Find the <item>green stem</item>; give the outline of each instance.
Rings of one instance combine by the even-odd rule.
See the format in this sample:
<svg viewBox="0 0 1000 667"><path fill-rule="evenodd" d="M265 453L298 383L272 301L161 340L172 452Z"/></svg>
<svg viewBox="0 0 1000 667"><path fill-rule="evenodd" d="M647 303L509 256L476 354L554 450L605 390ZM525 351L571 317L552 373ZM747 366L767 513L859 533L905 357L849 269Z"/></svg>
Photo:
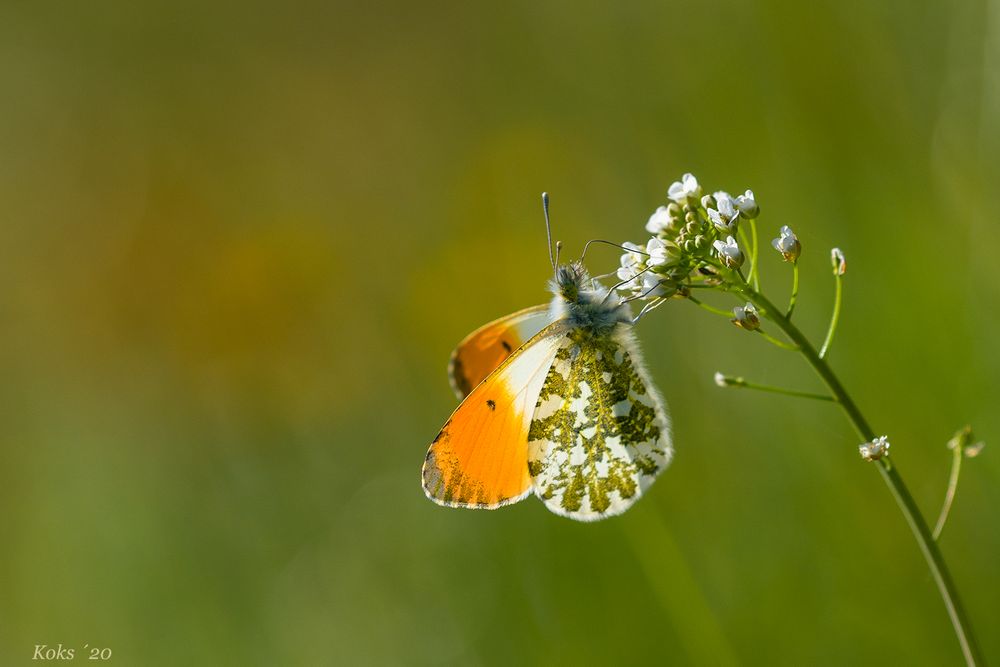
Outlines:
<svg viewBox="0 0 1000 667"><path fill-rule="evenodd" d="M899 508L907 521L925 559L947 611L967 665L983 664L982 658L955 586L942 555L920 510L903 481L896 465L889 462L888 457L877 460L877 468L896 501ZM747 289L744 294L795 343L806 360L828 387L862 440L867 442L875 439L875 433L837 377L802 332L777 309L763 294Z"/></svg>
<svg viewBox="0 0 1000 667"><path fill-rule="evenodd" d="M705 303L692 296L687 296L688 300L694 303L704 309L715 314L720 315L729 319L733 318L733 312L716 308Z"/></svg>
<svg viewBox="0 0 1000 667"><path fill-rule="evenodd" d="M819 352L819 356L821 359L825 358L826 354L833 339L839 319L841 307L842 295L842 277L839 273L835 273L835 298L832 316L826 337Z"/></svg>
<svg viewBox="0 0 1000 667"><path fill-rule="evenodd" d="M726 386L751 389L790 396L823 401L836 402L836 398L829 395L819 394L794 390L768 385L750 382L741 377L718 376Z"/></svg>
<svg viewBox="0 0 1000 667"><path fill-rule="evenodd" d="M755 220L751 218L750 222L752 241L751 271L753 278L753 289L759 293L760 289L758 267L758 234Z"/></svg>
<svg viewBox="0 0 1000 667"><path fill-rule="evenodd" d="M787 319L791 319L796 303L799 289L799 268L797 262L793 262L793 280L791 294L788 308L785 316Z"/></svg>
<svg viewBox="0 0 1000 667"><path fill-rule="evenodd" d="M757 329L757 333L758 333L769 342L783 349L797 351L798 347L792 344L787 343L768 334L761 329Z"/></svg>
<svg viewBox="0 0 1000 667"><path fill-rule="evenodd" d="M964 456L963 447L959 445L954 448L952 465L945 497L936 525L933 532L933 538L936 542L939 539L950 512L953 503L957 488L963 456Z"/></svg>

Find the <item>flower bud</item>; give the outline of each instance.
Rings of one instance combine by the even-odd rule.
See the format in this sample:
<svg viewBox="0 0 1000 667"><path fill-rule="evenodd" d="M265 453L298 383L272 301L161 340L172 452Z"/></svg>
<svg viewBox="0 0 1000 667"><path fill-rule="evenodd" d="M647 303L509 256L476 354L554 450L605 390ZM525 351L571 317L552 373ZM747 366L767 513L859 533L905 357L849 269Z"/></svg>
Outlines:
<svg viewBox="0 0 1000 667"><path fill-rule="evenodd" d="M831 251L831 259L834 275L841 276L846 273L846 260L844 254L840 249L835 247Z"/></svg>
<svg viewBox="0 0 1000 667"><path fill-rule="evenodd" d="M859 452L864 460L869 461L875 461L889 455L890 444L886 436L881 436L871 441L863 444L859 446Z"/></svg>
<svg viewBox="0 0 1000 667"><path fill-rule="evenodd" d="M758 217L759 213L759 207L752 191L748 189L745 194L737 197L734 201L735 206L744 217L751 219Z"/></svg>
<svg viewBox="0 0 1000 667"><path fill-rule="evenodd" d="M967 426L957 432L947 444L948 448L953 450L958 448L968 458L972 458L978 455L986 444L982 441L974 442L975 438L972 432L971 426Z"/></svg>
<svg viewBox="0 0 1000 667"><path fill-rule="evenodd" d="M780 236L772 240L773 247L781 253L785 261L795 263L801 253L801 245L796 236L788 226L782 226L779 232Z"/></svg>
<svg viewBox="0 0 1000 667"><path fill-rule="evenodd" d="M754 331L760 328L760 320L756 309L751 302L747 302L746 306L738 306L733 308L734 317L731 321L733 324L748 331Z"/></svg>

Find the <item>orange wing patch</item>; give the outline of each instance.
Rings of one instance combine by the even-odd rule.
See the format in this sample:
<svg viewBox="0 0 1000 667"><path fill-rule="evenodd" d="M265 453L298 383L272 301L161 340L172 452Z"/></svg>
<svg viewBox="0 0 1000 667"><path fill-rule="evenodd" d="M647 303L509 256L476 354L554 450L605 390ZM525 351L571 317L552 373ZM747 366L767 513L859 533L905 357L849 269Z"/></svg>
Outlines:
<svg viewBox="0 0 1000 667"><path fill-rule="evenodd" d="M471 393L473 389L504 362L510 355L551 321L547 305L540 305L514 313L484 325L463 339L456 348L451 357L448 370L451 384L459 398L463 398Z"/></svg>
<svg viewBox="0 0 1000 667"><path fill-rule="evenodd" d="M429 498L442 505L492 509L521 500L531 492L532 482L528 469L527 437L537 398L561 340L561 325L551 325L515 352L471 392L449 419L430 447L423 468L423 488Z"/></svg>

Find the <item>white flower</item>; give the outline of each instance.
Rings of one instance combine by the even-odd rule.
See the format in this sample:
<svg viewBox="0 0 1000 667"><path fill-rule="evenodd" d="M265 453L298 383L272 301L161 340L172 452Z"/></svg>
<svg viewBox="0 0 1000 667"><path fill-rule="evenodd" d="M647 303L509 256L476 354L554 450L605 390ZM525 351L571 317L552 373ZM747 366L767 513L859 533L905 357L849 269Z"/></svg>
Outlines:
<svg viewBox="0 0 1000 667"><path fill-rule="evenodd" d="M730 195L722 190L713 194L718 209L706 208L710 220L717 229L722 232L732 232L735 228L739 216L739 212L736 208L734 201Z"/></svg>
<svg viewBox="0 0 1000 667"><path fill-rule="evenodd" d="M641 286L641 281L636 279L639 275L646 267L646 254L642 247L634 243L628 242L624 242L621 246L627 250L621 255L620 262L620 267L617 271L617 275L620 281L628 281L618 287L619 291L629 292Z"/></svg>
<svg viewBox="0 0 1000 667"><path fill-rule="evenodd" d="M831 260L835 275L840 276L844 275L846 272L846 259L844 254L840 249L835 247L831 251Z"/></svg>
<svg viewBox="0 0 1000 667"><path fill-rule="evenodd" d="M616 288L622 292L631 292L640 287L641 287L641 278L637 278L644 267L637 265L623 266L617 270L617 276L621 284Z"/></svg>
<svg viewBox="0 0 1000 667"><path fill-rule="evenodd" d="M714 375L714 380L716 385L724 388L729 386L726 376L720 372L716 372Z"/></svg>
<svg viewBox="0 0 1000 667"><path fill-rule="evenodd" d="M683 204L690 198L698 198L702 190L696 178L690 173L685 173L680 180L671 184L668 190L668 197L674 201Z"/></svg>
<svg viewBox="0 0 1000 667"><path fill-rule="evenodd" d="M734 319L731 320L735 325L751 332L760 328L760 322L757 311L751 302L747 302L745 306L738 306L733 308Z"/></svg>
<svg viewBox="0 0 1000 667"><path fill-rule="evenodd" d="M890 444L886 436L881 436L871 441L863 444L859 446L859 451L863 459L867 461L875 461L880 459L884 456L888 456L889 452Z"/></svg>
<svg viewBox="0 0 1000 667"><path fill-rule="evenodd" d="M620 267L630 267L638 265L644 265L646 256L643 248L637 244L625 241L622 245L627 251L621 255L620 262Z"/></svg>
<svg viewBox="0 0 1000 667"><path fill-rule="evenodd" d="M654 267L666 264L672 259L670 250L662 240L654 236L648 242L646 248L646 252L649 256L646 261L647 266Z"/></svg>
<svg viewBox="0 0 1000 667"><path fill-rule="evenodd" d="M745 194L737 197L734 202L735 206L743 216L749 219L756 218L759 214L759 207L755 199L754 193L748 189Z"/></svg>
<svg viewBox="0 0 1000 667"><path fill-rule="evenodd" d="M636 291L645 298L651 298L665 295L666 293L663 287L661 278L657 275L651 272L647 272L641 276L642 284L641 289Z"/></svg>
<svg viewBox="0 0 1000 667"><path fill-rule="evenodd" d="M728 236L725 242L718 240L714 241L713 246L722 262L729 268L738 268L744 263L744 256L735 240L733 236Z"/></svg>
<svg viewBox="0 0 1000 667"><path fill-rule="evenodd" d="M794 263L798 258L801 252L801 245L796 236L788 226L782 226L780 230L780 236L772 240L773 247L781 253L785 261Z"/></svg>
<svg viewBox="0 0 1000 667"><path fill-rule="evenodd" d="M637 265L635 266L618 268L617 274L622 283L616 288L621 292L632 297L650 298L667 294L662 285L662 279L648 270L643 266Z"/></svg>
<svg viewBox="0 0 1000 667"><path fill-rule="evenodd" d="M654 235L658 235L662 232L671 230L675 224L669 212L668 206L659 206L650 217L645 227L648 232Z"/></svg>

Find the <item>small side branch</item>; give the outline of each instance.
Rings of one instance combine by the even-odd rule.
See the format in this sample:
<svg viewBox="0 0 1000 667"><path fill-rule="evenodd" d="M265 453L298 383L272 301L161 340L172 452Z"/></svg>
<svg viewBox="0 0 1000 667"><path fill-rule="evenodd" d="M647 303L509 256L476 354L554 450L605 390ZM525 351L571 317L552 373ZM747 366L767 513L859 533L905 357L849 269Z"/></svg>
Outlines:
<svg viewBox="0 0 1000 667"><path fill-rule="evenodd" d="M794 390L768 385L761 384L748 381L741 377L737 377L727 376L721 373L716 373L714 377L716 384L721 387L731 387L744 388L796 397L829 402L838 402L834 396Z"/></svg>
<svg viewBox="0 0 1000 667"><path fill-rule="evenodd" d="M982 442L972 444L973 437L971 427L967 426L955 434L956 435L948 442L948 446L953 452L951 468L948 485L942 507L932 536L935 541L939 539L950 513L956 493L960 474L962 459L966 457L976 457L984 446Z"/></svg>
<svg viewBox="0 0 1000 667"><path fill-rule="evenodd" d="M798 351L799 347L793 344L782 341L768 334L761 329L756 330L764 339L778 347L787 350Z"/></svg>
<svg viewBox="0 0 1000 667"><path fill-rule="evenodd" d="M960 473L963 454L961 448L956 447L953 452L952 462L948 485L942 507L932 536L935 541L939 539L949 515L956 493Z"/></svg>
<svg viewBox="0 0 1000 667"><path fill-rule="evenodd" d="M727 311L719 309L707 304L692 296L687 296L688 300L702 308L712 313L731 319L733 315L731 311Z"/></svg>
<svg viewBox="0 0 1000 667"><path fill-rule="evenodd" d="M839 320L842 298L842 282L846 267L846 263L840 250L835 248L832 252L835 282L835 299L831 319L825 339L819 351L818 355L820 359L824 359L833 340Z"/></svg>
<svg viewBox="0 0 1000 667"><path fill-rule="evenodd" d="M791 294L786 315L786 319L791 319L793 313L796 305L799 288L799 268L796 260L793 264L793 280Z"/></svg>

